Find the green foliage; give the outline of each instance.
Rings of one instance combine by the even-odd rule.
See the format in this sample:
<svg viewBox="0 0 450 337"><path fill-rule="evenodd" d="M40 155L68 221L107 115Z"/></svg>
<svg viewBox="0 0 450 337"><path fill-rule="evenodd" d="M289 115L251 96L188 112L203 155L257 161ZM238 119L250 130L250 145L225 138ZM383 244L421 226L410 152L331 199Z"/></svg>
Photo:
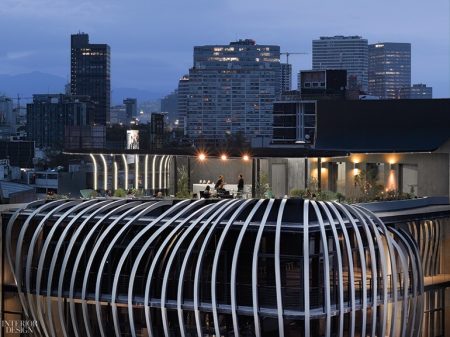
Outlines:
<svg viewBox="0 0 450 337"><path fill-rule="evenodd" d="M59 194L48 194L46 198L48 200L59 200L68 199L68 196L67 195Z"/></svg>
<svg viewBox="0 0 450 337"><path fill-rule="evenodd" d="M114 197L118 197L123 198L127 196L127 194L125 190L121 188L118 188L114 193Z"/></svg>
<svg viewBox="0 0 450 337"><path fill-rule="evenodd" d="M385 201L404 200L411 199L415 198L415 195L410 193L404 193L397 190L391 190L387 191L383 191L373 200L376 201Z"/></svg>
<svg viewBox="0 0 450 337"><path fill-rule="evenodd" d="M343 200L345 197L341 194L330 191L324 190L319 191L319 185L317 177L310 177L307 189L294 189L290 191L289 196L293 198L297 198L317 200L324 201L339 200Z"/></svg>
<svg viewBox="0 0 450 337"><path fill-rule="evenodd" d="M261 173L260 176L259 183L257 183L255 191L256 193L256 198L273 198L273 193L270 187L269 178L267 174L265 173Z"/></svg>
<svg viewBox="0 0 450 337"><path fill-rule="evenodd" d="M300 189L292 189L289 194L290 197L293 198L304 198L306 196L307 192L306 190Z"/></svg>
<svg viewBox="0 0 450 337"><path fill-rule="evenodd" d="M366 170L361 170L359 174L355 175L354 180L355 178L355 186L359 191L358 198L362 200L362 201L375 200L377 197L383 190L383 186L377 183L377 170L374 168Z"/></svg>
<svg viewBox="0 0 450 337"><path fill-rule="evenodd" d="M134 195L136 197L141 197L145 194L144 193L142 189L132 189L131 191L132 195Z"/></svg>
<svg viewBox="0 0 450 337"><path fill-rule="evenodd" d="M317 195L316 200L327 201L337 200L338 198L336 193L335 192L324 190L326 191L320 191Z"/></svg>
<svg viewBox="0 0 450 337"><path fill-rule="evenodd" d="M190 198L189 185L189 177L187 168L184 166L182 166L178 168L178 175L177 186L178 190L176 193L176 197L179 198L184 198L182 199Z"/></svg>
<svg viewBox="0 0 450 337"><path fill-rule="evenodd" d="M376 201L384 201L403 200L410 199L414 198L414 193L404 193L397 190L393 190L385 191L383 185L377 183L377 170L373 168L366 170L362 170L359 174L355 175L355 186L357 189L357 195L347 201L351 203L371 202Z"/></svg>
<svg viewBox="0 0 450 337"><path fill-rule="evenodd" d="M336 192L336 195L338 202L342 202L345 201L346 198L344 194L343 196L343 194L338 192L337 194Z"/></svg>
<svg viewBox="0 0 450 337"><path fill-rule="evenodd" d="M305 190L301 189L294 189L290 191L290 197L294 198L311 199L315 200L326 201L337 200L341 198L341 200L344 199L343 195L330 191L322 191L312 190L308 188L308 189Z"/></svg>
<svg viewBox="0 0 450 337"><path fill-rule="evenodd" d="M91 199L99 197L98 196L98 192L94 190L91 191L93 192L91 192L89 197L91 198Z"/></svg>

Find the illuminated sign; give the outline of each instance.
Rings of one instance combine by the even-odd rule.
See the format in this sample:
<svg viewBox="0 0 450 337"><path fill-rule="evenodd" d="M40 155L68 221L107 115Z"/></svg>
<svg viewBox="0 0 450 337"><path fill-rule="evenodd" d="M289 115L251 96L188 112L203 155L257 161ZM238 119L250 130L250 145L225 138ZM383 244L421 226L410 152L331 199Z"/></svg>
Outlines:
<svg viewBox="0 0 450 337"><path fill-rule="evenodd" d="M127 149L139 149L139 131L137 130L127 130Z"/></svg>

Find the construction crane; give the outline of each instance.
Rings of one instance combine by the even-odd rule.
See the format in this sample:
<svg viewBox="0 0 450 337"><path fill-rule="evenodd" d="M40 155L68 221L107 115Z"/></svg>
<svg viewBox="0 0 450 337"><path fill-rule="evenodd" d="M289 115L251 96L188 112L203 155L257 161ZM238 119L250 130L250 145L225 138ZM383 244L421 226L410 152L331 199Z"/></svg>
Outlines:
<svg viewBox="0 0 450 337"><path fill-rule="evenodd" d="M20 93L19 95L18 93L16 98L12 98L12 100L16 100L17 102L17 111L21 110L20 109L20 101L23 100L31 100L34 98L32 97L26 97L20 96Z"/></svg>
<svg viewBox="0 0 450 337"><path fill-rule="evenodd" d="M289 56L292 55L307 55L310 53L302 52L281 52L280 55L286 55L286 64L289 64Z"/></svg>

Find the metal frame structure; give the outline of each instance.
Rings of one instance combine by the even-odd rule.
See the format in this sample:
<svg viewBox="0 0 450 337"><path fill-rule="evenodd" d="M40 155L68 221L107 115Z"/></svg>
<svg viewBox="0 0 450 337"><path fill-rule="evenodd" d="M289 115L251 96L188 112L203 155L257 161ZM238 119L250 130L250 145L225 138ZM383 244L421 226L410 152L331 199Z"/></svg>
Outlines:
<svg viewBox="0 0 450 337"><path fill-rule="evenodd" d="M94 200L78 200L38 201L18 210L10 217L6 232L6 256L14 276L20 300L26 316L39 322L38 334L42 336L138 336L144 334L151 336L243 336L250 332L257 337L270 335L287 336L294 334L300 336L420 336L422 319L424 286L422 264L427 274L433 274L434 265L427 255L437 251L439 243L432 241L417 245L413 238L419 234L426 238L439 232L439 223L424 222L419 226L410 223L403 228L384 225L382 221L365 208L337 203L295 199L199 200ZM160 167L169 167L170 159L160 158Z"/></svg>

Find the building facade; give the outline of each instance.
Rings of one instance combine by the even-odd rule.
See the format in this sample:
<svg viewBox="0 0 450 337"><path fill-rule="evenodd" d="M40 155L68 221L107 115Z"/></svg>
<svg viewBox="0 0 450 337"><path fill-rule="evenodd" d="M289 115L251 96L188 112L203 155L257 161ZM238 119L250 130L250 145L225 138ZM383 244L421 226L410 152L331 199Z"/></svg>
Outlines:
<svg viewBox="0 0 450 337"><path fill-rule="evenodd" d="M179 81L178 86L177 109L177 113L179 121L179 126L183 128L184 135L187 135L187 122L188 104L190 95L189 92L189 75L184 75Z"/></svg>
<svg viewBox="0 0 450 337"><path fill-rule="evenodd" d="M116 106L111 106L110 111L110 124L113 125L119 124L120 125L129 125L131 121L127 112L126 106L122 105L114 105Z"/></svg>
<svg viewBox="0 0 450 337"><path fill-rule="evenodd" d="M71 91L72 95L87 95L97 104L93 113L93 122L102 125L109 123L110 117L110 98L111 94L110 73L110 47L106 44L93 44L89 43L89 34L81 33L71 35Z"/></svg>
<svg viewBox="0 0 450 337"><path fill-rule="evenodd" d="M400 89L400 99L432 99L433 97L432 91L432 87L429 87L425 84L414 84L410 87Z"/></svg>
<svg viewBox="0 0 450 337"><path fill-rule="evenodd" d="M160 149L162 148L164 143L165 127L165 114L159 113L152 113L151 115L150 132L150 140L151 148L154 149Z"/></svg>
<svg viewBox="0 0 450 337"><path fill-rule="evenodd" d="M290 91L292 88L292 64L282 63L280 64L281 68L281 93L284 92Z"/></svg>
<svg viewBox="0 0 450 337"><path fill-rule="evenodd" d="M0 96L0 140L9 140L12 135L13 137L16 133L16 123L17 125L15 114L13 107L13 102L11 98L4 96Z"/></svg>
<svg viewBox="0 0 450 337"><path fill-rule="evenodd" d="M64 149L66 127L76 126L77 127L82 127L90 124L95 106L90 100L89 96L70 96L62 94L40 94L38 95L33 95L33 103L27 104L27 129L28 139L35 141L37 147L46 147L60 149Z"/></svg>
<svg viewBox="0 0 450 337"><path fill-rule="evenodd" d="M316 104L317 100L344 99L346 96L347 78L347 74L346 70L336 70L329 69L325 70L317 70L299 71L298 84L299 91L294 91L281 95L281 99L274 102L273 115L273 133L272 144L278 144L314 144L316 132L316 120L317 112Z"/></svg>
<svg viewBox="0 0 450 337"><path fill-rule="evenodd" d="M255 41L246 39L232 42L228 45L218 45L198 46L194 48L194 65L189 72L189 90L187 106L187 132L189 137L208 144L215 144L226 141L227 137L239 133L249 140L255 137L271 137L272 113L273 101L280 95L280 47L271 45L258 45Z"/></svg>
<svg viewBox="0 0 450 337"><path fill-rule="evenodd" d="M129 121L131 121L133 117L137 117L138 115L137 99L135 98L127 98L123 100L123 103L125 107L126 111L126 116Z"/></svg>
<svg viewBox="0 0 450 337"><path fill-rule="evenodd" d="M161 99L161 112L166 113L167 113L167 119L170 126L174 127L178 127L180 124L180 120L178 112L178 98L179 96L178 89L175 89L175 90Z"/></svg>
<svg viewBox="0 0 450 337"><path fill-rule="evenodd" d="M368 41L359 36L336 36L332 37L320 37L320 39L313 40L312 45L312 54L313 70L334 69L342 69L347 70L348 83L351 83L350 78L356 78L357 85L361 91L367 92L368 86Z"/></svg>
<svg viewBox="0 0 450 337"><path fill-rule="evenodd" d="M369 83L368 94L377 96L383 99L396 99L400 98L400 90L411 87L411 43L390 43L378 43L369 45Z"/></svg>

